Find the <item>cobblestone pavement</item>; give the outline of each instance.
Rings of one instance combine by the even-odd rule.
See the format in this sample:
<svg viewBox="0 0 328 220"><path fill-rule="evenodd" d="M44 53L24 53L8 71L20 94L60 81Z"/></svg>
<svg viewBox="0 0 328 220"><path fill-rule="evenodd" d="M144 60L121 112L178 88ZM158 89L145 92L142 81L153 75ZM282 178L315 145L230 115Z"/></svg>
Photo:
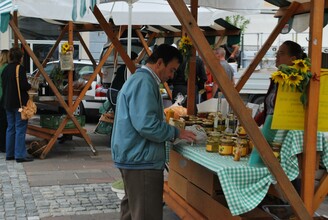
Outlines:
<svg viewBox="0 0 328 220"><path fill-rule="evenodd" d="M68 216L73 215L90 215L106 213L115 213L119 212L119 207L120 201L116 195L111 189L111 183L89 184L59 185L45 186L38 186L32 187L30 186L22 163L17 163L14 161L5 161L5 154L0 154L0 165L1 169L0 174L1 178L0 189L1 187L0 202L0 219L23 219L34 220L41 219L45 217Z"/></svg>

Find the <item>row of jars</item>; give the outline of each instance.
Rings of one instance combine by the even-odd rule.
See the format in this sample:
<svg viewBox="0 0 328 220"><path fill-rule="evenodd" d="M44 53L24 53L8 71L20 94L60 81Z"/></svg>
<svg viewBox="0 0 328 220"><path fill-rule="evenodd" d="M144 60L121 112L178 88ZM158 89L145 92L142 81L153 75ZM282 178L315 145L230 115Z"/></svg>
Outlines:
<svg viewBox="0 0 328 220"><path fill-rule="evenodd" d="M233 134L215 132L211 132L208 137L206 145L206 151L211 152L217 152L221 155L234 155L235 160L239 160L241 156L242 157L243 157L247 155L251 152L253 145L251 141L245 136L239 137Z"/></svg>
<svg viewBox="0 0 328 220"><path fill-rule="evenodd" d="M214 131L223 132L227 130L228 130L232 133L235 132L238 126L238 120L236 116L232 114L228 114L225 118L219 111L217 114L213 113L200 113L196 116L191 115L183 116L179 117L183 120L184 126L201 125L207 133ZM173 120L178 124L179 124L178 120Z"/></svg>

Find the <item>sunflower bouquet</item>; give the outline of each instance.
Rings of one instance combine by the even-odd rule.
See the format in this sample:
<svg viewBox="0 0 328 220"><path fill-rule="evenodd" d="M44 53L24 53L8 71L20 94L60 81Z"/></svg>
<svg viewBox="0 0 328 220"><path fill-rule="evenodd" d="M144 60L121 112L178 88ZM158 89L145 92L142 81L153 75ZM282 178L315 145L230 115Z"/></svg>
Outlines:
<svg viewBox="0 0 328 220"><path fill-rule="evenodd" d="M62 54L66 54L71 51L72 51L72 49L68 42L64 42L66 43L62 44L61 48L61 52Z"/></svg>
<svg viewBox="0 0 328 220"><path fill-rule="evenodd" d="M183 36L180 41L178 47L180 51L184 58L185 62L185 71L184 69L185 79L189 78L188 77L189 71L189 63L191 55L192 43L189 37L187 36Z"/></svg>
<svg viewBox="0 0 328 220"><path fill-rule="evenodd" d="M305 106L307 102L307 92L308 84L312 76L312 73L308 70L310 70L311 63L309 58L304 58L306 59L300 59L293 61L294 66L290 66L283 64L278 67L278 70L271 75L272 80L276 83L278 83L284 86L286 85L293 89L302 93L301 94L300 101L302 102L303 106Z"/></svg>

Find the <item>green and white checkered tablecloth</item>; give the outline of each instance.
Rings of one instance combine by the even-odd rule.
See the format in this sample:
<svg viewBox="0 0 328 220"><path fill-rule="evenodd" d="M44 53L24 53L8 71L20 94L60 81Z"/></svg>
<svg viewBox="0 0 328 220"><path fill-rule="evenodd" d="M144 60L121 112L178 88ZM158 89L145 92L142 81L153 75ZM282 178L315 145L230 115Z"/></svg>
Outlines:
<svg viewBox="0 0 328 220"><path fill-rule="evenodd" d="M263 199L267 193L270 185L276 182L274 178L266 167L252 167L248 165L248 157L241 158L238 162L234 161L232 156L222 156L217 153L212 153L206 152L205 146L201 145L197 145L191 146L185 143L180 143L172 148L185 157L199 164L216 173L217 173L223 191L232 215L239 215L255 208ZM303 137L303 131L289 131L284 141L281 151L281 164L290 180L295 179L298 175L299 171L298 170L296 154L302 153ZM325 141L324 137L322 133L318 133L318 151L322 151L321 157L326 168L328 167L328 146Z"/></svg>

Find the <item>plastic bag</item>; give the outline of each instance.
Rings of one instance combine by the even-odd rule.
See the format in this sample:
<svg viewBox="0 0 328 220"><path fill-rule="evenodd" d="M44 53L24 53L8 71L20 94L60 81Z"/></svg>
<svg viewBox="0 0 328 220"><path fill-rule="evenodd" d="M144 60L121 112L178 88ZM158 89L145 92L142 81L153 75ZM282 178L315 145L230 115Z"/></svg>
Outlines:
<svg viewBox="0 0 328 220"><path fill-rule="evenodd" d="M113 128L114 114L113 112L107 112L103 114L102 114L96 127L94 131L94 133L101 134L111 135L112 129Z"/></svg>
<svg viewBox="0 0 328 220"><path fill-rule="evenodd" d="M185 98L181 93L179 93L176 98L176 100L174 104L169 107L165 108L164 111L165 115L167 115L170 109L174 111L174 119L179 119L181 115L182 116L188 115L187 114L187 109L181 105L183 102Z"/></svg>

